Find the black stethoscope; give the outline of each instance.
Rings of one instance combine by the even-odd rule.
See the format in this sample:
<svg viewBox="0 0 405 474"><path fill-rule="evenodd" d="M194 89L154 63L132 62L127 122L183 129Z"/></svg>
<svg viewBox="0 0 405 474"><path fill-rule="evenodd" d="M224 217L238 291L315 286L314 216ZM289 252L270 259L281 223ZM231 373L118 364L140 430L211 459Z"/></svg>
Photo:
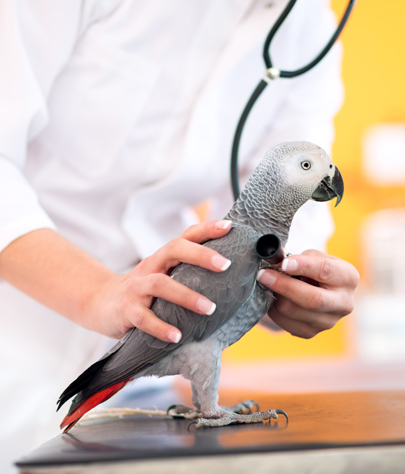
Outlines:
<svg viewBox="0 0 405 474"><path fill-rule="evenodd" d="M238 123L234 136L231 157L231 182L233 195L235 200L239 197L240 191L238 173L238 156L239 146L243 129L250 112L257 99L269 83L271 81L278 78L294 78L309 71L319 63L329 51L337 40L349 17L356 0L350 0L342 18L335 32L329 41L317 57L305 66L294 71L286 71L275 68L272 63L269 49L272 41L276 33L291 11L297 0L290 0L270 31L265 41L263 49L263 57L266 67L266 76L261 80L251 96L244 109Z"/></svg>

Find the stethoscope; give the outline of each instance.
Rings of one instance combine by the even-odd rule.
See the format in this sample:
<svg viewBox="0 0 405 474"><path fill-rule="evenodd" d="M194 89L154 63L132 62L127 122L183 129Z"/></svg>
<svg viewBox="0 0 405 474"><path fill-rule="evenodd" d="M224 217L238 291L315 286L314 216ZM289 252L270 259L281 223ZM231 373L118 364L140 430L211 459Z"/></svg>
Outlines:
<svg viewBox="0 0 405 474"><path fill-rule="evenodd" d="M294 6L297 0L290 0L289 2L271 29L265 41L263 49L263 57L266 68L266 75L261 80L252 94L245 107L239 120L234 136L231 155L231 181L233 196L236 201L240 193L238 170L238 156L239 146L244 126L253 106L260 95L271 81L280 78L294 78L307 72L317 65L325 56L335 43L346 23L349 17L356 0L350 0L342 18L334 34L318 56L305 66L299 69L292 71L279 70L273 66L269 50L273 39L276 33L283 23Z"/></svg>

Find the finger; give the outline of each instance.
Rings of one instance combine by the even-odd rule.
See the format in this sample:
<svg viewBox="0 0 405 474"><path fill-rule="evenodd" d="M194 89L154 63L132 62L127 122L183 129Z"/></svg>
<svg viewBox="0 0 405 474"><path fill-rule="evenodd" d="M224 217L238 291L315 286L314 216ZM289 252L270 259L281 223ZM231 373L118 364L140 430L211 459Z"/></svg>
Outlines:
<svg viewBox="0 0 405 474"><path fill-rule="evenodd" d="M263 285L269 288L276 293L287 298L302 308L312 312L322 313L340 310L344 299L341 293L314 286L300 280L292 278L289 276L273 270L260 270L257 277Z"/></svg>
<svg viewBox="0 0 405 474"><path fill-rule="evenodd" d="M197 266L216 272L222 272L229 268L231 261L224 257L214 250L205 246L195 243L183 238L176 238L160 249L150 258L150 263L149 272L155 273L158 272L165 272L181 263L191 264Z"/></svg>
<svg viewBox="0 0 405 474"><path fill-rule="evenodd" d="M142 279L141 287L140 289L143 293L154 297L158 297L202 315L212 315L216 309L216 305L207 298L166 275L159 273L148 276Z"/></svg>
<svg viewBox="0 0 405 474"><path fill-rule="evenodd" d="M131 308L130 313L127 317L131 327L135 327L165 342L178 343L182 337L181 331L160 319L149 309L141 305L135 305Z"/></svg>
<svg viewBox="0 0 405 474"><path fill-rule="evenodd" d="M277 298L270 311L273 310L285 318L296 321L300 321L319 331L322 331L332 329L336 324L344 315L342 314L336 314L331 312L325 313L317 313L308 311L297 305L287 298L277 295Z"/></svg>
<svg viewBox="0 0 405 474"><path fill-rule="evenodd" d="M359 280L359 275L354 266L344 260L317 255L296 255L283 260L281 269L290 275L297 275L307 277L329 287L346 287L355 288Z"/></svg>
<svg viewBox="0 0 405 474"><path fill-rule="evenodd" d="M301 253L301 255L316 256L326 257L329 258L333 259L337 259L339 258L328 254L327 254L324 252L314 249L307 249Z"/></svg>
<svg viewBox="0 0 405 474"><path fill-rule="evenodd" d="M215 239L221 237L230 231L232 224L232 222L228 220L217 220L213 221L209 221L204 223L191 226L182 233L179 237L189 240L196 243L203 243L208 240Z"/></svg>
<svg viewBox="0 0 405 474"><path fill-rule="evenodd" d="M319 333L319 331L305 323L301 321L296 321L285 317L279 313L275 310L271 310L271 318L279 327L288 332L294 336L306 339L310 339Z"/></svg>

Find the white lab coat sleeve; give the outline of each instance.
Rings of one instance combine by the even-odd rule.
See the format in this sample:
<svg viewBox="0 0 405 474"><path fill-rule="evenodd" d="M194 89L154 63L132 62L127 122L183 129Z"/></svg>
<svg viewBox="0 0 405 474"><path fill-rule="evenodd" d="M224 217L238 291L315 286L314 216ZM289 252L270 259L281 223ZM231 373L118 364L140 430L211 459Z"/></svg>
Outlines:
<svg viewBox="0 0 405 474"><path fill-rule="evenodd" d="M46 127L48 120L47 100L56 77L64 66L72 50L85 18L90 18L92 12L79 1L66 2L63 5L52 0L26 2L10 0L5 0L0 3L0 62L1 66L0 83L0 251L21 235L39 228L56 228L41 206L34 188L24 176L27 148L32 140Z"/></svg>
<svg viewBox="0 0 405 474"><path fill-rule="evenodd" d="M12 242L19 237L34 230L42 228L47 228L56 229L55 225L40 205L38 201L38 197L34 190L26 180L17 166L9 160L0 156L0 252Z"/></svg>
<svg viewBox="0 0 405 474"><path fill-rule="evenodd" d="M334 137L334 117L343 103L344 92L341 77L341 64L342 48L339 42L318 65L310 71L294 79L279 79L287 89L282 91L284 95L277 112L271 119L266 118L266 111L281 89L277 89L277 81L269 84L255 105L244 131L240 153L241 188L245 183L248 177L267 151L273 146L284 141L304 140L316 143L330 153ZM274 43L271 48L272 58L274 66L290 70L298 69L312 60L326 44L332 35L336 26L336 19L326 0L318 0L307 12L305 2L298 2L283 28L284 32L277 33ZM327 242L334 230L329 203L317 203L309 200L297 213L293 221L287 246L287 250L293 253L300 253L306 249L313 248L325 251ZM257 137L259 127L262 127L260 141L254 140L249 144L250 134ZM283 46L287 41L293 45L287 58Z"/></svg>

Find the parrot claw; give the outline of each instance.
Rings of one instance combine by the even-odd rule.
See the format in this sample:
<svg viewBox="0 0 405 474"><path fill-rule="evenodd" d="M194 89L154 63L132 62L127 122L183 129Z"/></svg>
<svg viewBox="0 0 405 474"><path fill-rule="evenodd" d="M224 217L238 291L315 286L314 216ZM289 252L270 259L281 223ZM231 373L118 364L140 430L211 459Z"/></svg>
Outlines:
<svg viewBox="0 0 405 474"><path fill-rule="evenodd" d="M284 411L279 409L275 409L277 410L274 410L277 415L282 414L286 419L287 425L289 420L287 413Z"/></svg>
<svg viewBox="0 0 405 474"><path fill-rule="evenodd" d="M190 431L190 427L195 424L198 429L199 425L198 422L201 420L197 419L192 421L188 424L187 430Z"/></svg>
<svg viewBox="0 0 405 474"><path fill-rule="evenodd" d="M202 415L200 411L194 408L191 408L183 405L173 404L168 407L166 413L173 418L177 419L181 418L182 419L195 419L201 417Z"/></svg>
<svg viewBox="0 0 405 474"><path fill-rule="evenodd" d="M170 410L174 409L179 405L173 404L169 406L166 411L167 415L169 415Z"/></svg>

